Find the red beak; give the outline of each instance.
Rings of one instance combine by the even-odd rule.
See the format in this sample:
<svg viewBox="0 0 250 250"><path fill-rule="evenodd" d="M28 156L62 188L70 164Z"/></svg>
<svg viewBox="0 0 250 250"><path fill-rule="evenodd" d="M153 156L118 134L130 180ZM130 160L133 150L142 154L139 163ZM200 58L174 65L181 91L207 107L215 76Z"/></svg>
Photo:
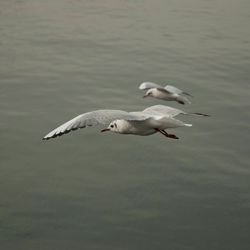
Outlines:
<svg viewBox="0 0 250 250"><path fill-rule="evenodd" d="M102 129L101 132L111 131L110 130L109 128L104 128L106 129Z"/></svg>

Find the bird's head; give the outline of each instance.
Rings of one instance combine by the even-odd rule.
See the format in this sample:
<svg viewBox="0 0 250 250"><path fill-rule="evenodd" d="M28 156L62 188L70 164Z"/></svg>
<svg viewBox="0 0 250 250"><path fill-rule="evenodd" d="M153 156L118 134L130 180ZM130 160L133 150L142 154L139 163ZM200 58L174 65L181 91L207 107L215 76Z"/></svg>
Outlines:
<svg viewBox="0 0 250 250"><path fill-rule="evenodd" d="M149 89L149 91L148 89L143 97L144 98L151 96L152 98L153 94L153 89Z"/></svg>
<svg viewBox="0 0 250 250"><path fill-rule="evenodd" d="M112 121L107 128L106 128L100 131L102 132L111 131L117 133L121 132L120 131L121 125L120 123L122 123L118 120L114 120L116 121Z"/></svg>

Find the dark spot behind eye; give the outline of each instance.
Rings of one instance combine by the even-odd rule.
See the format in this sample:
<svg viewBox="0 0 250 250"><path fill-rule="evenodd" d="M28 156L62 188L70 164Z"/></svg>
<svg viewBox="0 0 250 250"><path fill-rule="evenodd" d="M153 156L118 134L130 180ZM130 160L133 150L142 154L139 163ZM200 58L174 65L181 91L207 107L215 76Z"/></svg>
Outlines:
<svg viewBox="0 0 250 250"><path fill-rule="evenodd" d="M116 123L114 124L117 129L117 124Z"/></svg>

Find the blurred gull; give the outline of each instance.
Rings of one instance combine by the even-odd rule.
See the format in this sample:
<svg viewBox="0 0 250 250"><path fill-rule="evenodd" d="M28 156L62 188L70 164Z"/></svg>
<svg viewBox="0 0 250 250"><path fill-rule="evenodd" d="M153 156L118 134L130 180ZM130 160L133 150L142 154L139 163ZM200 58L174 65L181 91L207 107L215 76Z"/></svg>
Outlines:
<svg viewBox="0 0 250 250"><path fill-rule="evenodd" d="M167 133L165 130L166 129L181 127L191 127L191 124L186 124L180 120L173 118L179 114L188 115L193 115L208 116L201 113L187 113L181 110L166 106L162 105L157 105L146 108L145 110L137 112L129 112L118 110L98 110L82 114L63 124L46 135L43 139L46 140L68 133L68 132L89 126L95 126L101 124L110 124L107 128L101 130L101 132L110 131L117 133L124 134L129 134L140 135L144 136L153 134L158 132L169 138L178 139L176 135Z"/></svg>
<svg viewBox="0 0 250 250"><path fill-rule="evenodd" d="M140 90L146 90L146 94L143 96L144 98L150 96L155 98L164 100L169 101L176 101L181 104L183 104L183 105L187 103L190 104L191 102L184 96L182 95L193 96L188 93L183 91L171 85L167 85L164 87L152 82L143 82L139 87Z"/></svg>

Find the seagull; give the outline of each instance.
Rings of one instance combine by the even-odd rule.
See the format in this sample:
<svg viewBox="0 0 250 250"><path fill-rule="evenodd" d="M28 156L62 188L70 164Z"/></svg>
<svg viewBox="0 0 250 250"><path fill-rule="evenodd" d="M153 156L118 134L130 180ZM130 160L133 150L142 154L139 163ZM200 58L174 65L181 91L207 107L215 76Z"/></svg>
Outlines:
<svg viewBox="0 0 250 250"><path fill-rule="evenodd" d="M191 127L193 124L188 124L174 117L180 114L186 115L190 115L209 116L201 113L188 113L178 109L173 108L168 106L160 105L155 105L145 109L142 111L132 112L128 112L120 110L97 110L79 115L67 122L56 128L44 136L43 140L46 140L60 136L69 132L75 130L89 126L95 126L101 124L107 125L109 126L101 130L101 132L109 131L121 134L129 134L145 136L154 134L158 132L166 137L174 139L179 139L176 135L167 133L166 129L181 127Z"/></svg>
<svg viewBox="0 0 250 250"><path fill-rule="evenodd" d="M144 82L140 84L139 89L142 90L146 90L146 94L143 96L144 98L149 96L168 101L176 101L181 104L183 104L183 105L187 103L190 104L191 102L184 96L182 95L186 95L192 97L194 97L192 95L177 88L171 85L167 85L164 87L152 82Z"/></svg>

